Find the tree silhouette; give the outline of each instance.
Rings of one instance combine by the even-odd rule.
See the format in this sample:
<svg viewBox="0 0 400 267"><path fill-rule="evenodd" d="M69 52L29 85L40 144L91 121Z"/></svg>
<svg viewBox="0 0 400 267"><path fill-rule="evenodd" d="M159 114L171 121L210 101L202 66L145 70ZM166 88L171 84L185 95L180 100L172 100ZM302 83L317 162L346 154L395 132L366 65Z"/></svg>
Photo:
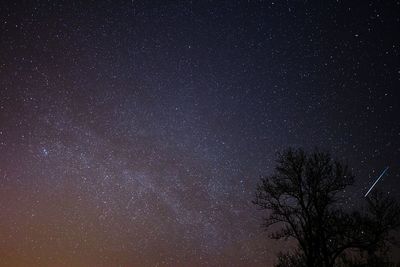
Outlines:
<svg viewBox="0 0 400 267"><path fill-rule="evenodd" d="M353 230L353 234L359 235L358 240L359 244L356 246L360 255L356 261L358 263L353 266L369 266L373 267L394 266L394 264L390 262L389 253L391 245L398 245L398 241L390 233L400 227L400 208L397 202L386 195L386 196L379 192L374 192L367 200L367 205L366 210L359 212L353 212L353 216L358 227L356 231Z"/></svg>
<svg viewBox="0 0 400 267"><path fill-rule="evenodd" d="M276 224L280 227L269 235L275 239L284 239L293 238L298 242L298 248L293 252L278 255L278 266L313 266L328 267L342 265L349 266L357 261L348 260L356 254L355 259L363 258L366 251L371 261L389 242L389 232L399 226L400 216L395 202L379 197L368 199L368 208L366 212L345 212L341 207L341 192L354 182L354 177L347 165L337 160L333 160L329 153L316 151L308 154L302 150L288 149L279 155L274 175L262 178L257 188L256 197L253 203L262 209L269 211L263 225L267 229ZM388 218L383 220L379 218Z"/></svg>

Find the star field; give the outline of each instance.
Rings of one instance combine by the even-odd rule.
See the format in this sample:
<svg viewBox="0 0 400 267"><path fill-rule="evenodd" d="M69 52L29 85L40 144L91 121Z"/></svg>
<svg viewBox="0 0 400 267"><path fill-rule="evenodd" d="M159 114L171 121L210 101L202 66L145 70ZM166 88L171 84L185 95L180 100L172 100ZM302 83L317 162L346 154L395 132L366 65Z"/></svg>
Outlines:
<svg viewBox="0 0 400 267"><path fill-rule="evenodd" d="M259 177L272 171L277 152L288 147L323 148L348 161L356 175L357 184L346 192L346 205L356 206L362 203L364 193L386 165L391 168L378 185L379 189L399 199L400 111L399 101L400 1L276 1L173 1L158 4L151 1L2 1L0 9L0 266L272 266L277 250L288 245L270 240L260 227L261 215L251 203Z"/></svg>

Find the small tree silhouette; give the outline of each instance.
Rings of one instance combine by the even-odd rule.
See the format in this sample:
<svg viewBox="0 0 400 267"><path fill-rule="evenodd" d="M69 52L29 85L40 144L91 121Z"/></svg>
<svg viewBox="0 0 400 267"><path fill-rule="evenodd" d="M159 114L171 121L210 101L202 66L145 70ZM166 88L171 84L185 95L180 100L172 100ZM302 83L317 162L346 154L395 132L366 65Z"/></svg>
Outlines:
<svg viewBox="0 0 400 267"><path fill-rule="evenodd" d="M257 188L256 197L253 203L257 205L262 209L270 211L262 224L267 230L273 225L279 224L280 229L272 232L270 236L275 239L285 239L292 238L298 241L298 248L293 253L279 254L277 266L309 266L330 267L340 264L348 266L349 258L355 254L353 250L358 251L361 256L366 252L371 256L382 249L389 239L389 232L398 227L398 223L389 223L389 219L395 222L399 221L400 216L393 201L370 198L368 202L368 212L363 213L359 212L347 213L340 207L341 200L340 193L349 185L353 184L354 178L347 165L332 158L329 153L316 151L309 154L300 149L288 149L279 155L274 175L262 178ZM378 217L388 219L378 221Z"/></svg>
<svg viewBox="0 0 400 267"><path fill-rule="evenodd" d="M375 192L367 198L367 205L366 210L359 212L354 212L352 215L355 220L355 222L358 226L358 230L351 232L356 235L353 240L358 240L358 244L355 245L358 249L360 256L355 262L358 262L353 266L366 266L375 267L394 266L389 257L390 247L398 245L398 241L390 233L400 227L400 208L397 202L393 199L386 195L386 196L379 192Z"/></svg>

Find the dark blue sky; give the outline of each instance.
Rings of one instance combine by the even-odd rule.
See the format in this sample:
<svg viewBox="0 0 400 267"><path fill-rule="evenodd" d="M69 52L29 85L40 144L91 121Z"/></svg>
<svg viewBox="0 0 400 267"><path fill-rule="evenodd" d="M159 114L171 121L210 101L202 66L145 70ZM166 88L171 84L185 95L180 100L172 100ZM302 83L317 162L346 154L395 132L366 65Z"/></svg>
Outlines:
<svg viewBox="0 0 400 267"><path fill-rule="evenodd" d="M276 249L283 246L268 239L259 226L261 216L251 203L258 178L273 171L276 152L288 147L319 148L329 150L337 157L348 161L356 175L356 185L347 192L347 203L357 206L363 203L363 195L386 165L391 168L376 187L399 198L400 110L399 25L400 1L169 1L168 5L141 1L3 1L0 6L0 265L5 266L189 266L264 266L273 262Z"/></svg>

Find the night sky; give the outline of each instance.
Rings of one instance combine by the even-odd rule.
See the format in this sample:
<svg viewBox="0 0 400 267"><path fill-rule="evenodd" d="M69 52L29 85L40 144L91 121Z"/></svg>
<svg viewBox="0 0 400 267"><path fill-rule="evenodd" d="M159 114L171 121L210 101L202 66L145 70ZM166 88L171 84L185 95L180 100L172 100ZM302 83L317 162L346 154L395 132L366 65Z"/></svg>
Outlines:
<svg viewBox="0 0 400 267"><path fill-rule="evenodd" d="M375 188L400 199L400 14L400 1L159 1L5 1L0 2L0 266L272 266L276 252L290 243L271 241L260 226L262 215L251 202L259 177L272 172L277 152L289 147L300 147L310 150L317 147L331 151L335 156L348 162L356 176L356 184L344 192L346 205L357 207L365 202L363 195L385 166L390 169Z"/></svg>

